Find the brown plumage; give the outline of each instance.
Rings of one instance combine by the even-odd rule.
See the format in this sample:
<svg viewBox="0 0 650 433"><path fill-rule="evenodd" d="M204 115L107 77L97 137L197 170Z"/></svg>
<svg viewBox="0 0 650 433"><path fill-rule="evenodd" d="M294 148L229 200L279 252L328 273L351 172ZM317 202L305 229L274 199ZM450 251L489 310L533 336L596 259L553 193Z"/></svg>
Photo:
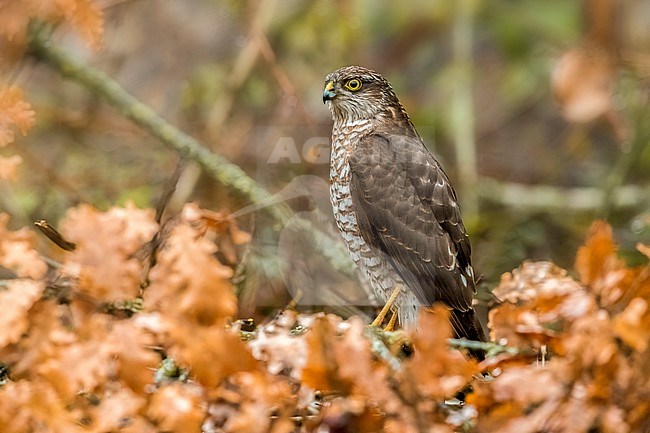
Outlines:
<svg viewBox="0 0 650 433"><path fill-rule="evenodd" d="M462 221L455 191L440 164L427 149L387 80L374 71L359 66L348 66L333 72L326 77L323 99L330 109L334 121L330 170L331 199L336 221L353 259L380 298L387 300L396 284L404 287L396 304L401 325L414 324L418 306L428 306L438 302L450 307L452 327L458 337L486 341L485 335L472 306L475 282L471 261L471 246Z"/></svg>

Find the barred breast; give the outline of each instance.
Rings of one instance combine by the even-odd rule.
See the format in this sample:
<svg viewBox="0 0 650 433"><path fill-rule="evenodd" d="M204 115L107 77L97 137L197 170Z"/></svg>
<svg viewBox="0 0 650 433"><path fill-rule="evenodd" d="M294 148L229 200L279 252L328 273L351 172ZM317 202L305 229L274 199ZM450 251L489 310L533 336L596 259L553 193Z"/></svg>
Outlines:
<svg viewBox="0 0 650 433"><path fill-rule="evenodd" d="M350 174L349 156L354 150L354 145L363 136L372 131L372 122L368 120L360 120L342 124L335 124L333 130L330 163L330 198L336 223L347 246L352 259L369 282L377 297L386 302L396 286L400 284L403 288L396 303L398 309L399 319L402 326L413 324L416 318L418 302L410 290L406 287L397 273L387 261L382 252L372 249L364 240L360 234L354 205L350 192Z"/></svg>

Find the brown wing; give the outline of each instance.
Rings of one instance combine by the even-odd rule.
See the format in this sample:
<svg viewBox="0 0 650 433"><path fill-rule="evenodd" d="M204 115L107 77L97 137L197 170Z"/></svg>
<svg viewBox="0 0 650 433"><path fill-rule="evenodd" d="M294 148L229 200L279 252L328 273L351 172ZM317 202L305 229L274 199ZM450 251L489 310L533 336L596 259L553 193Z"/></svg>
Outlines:
<svg viewBox="0 0 650 433"><path fill-rule="evenodd" d="M446 175L438 163L424 145L419 137L389 136L374 134L361 139L350 156L351 180L351 194L361 234L368 244L383 252L404 281L414 293L419 302L426 306L440 301L459 312L473 312L472 299L475 286L471 264L471 248L460 214L455 193Z"/></svg>

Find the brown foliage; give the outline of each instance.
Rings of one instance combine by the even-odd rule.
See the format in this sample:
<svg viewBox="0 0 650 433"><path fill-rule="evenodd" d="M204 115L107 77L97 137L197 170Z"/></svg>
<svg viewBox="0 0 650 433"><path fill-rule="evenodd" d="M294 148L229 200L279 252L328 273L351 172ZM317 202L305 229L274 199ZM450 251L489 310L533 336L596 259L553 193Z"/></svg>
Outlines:
<svg viewBox="0 0 650 433"><path fill-rule="evenodd" d="M14 127L24 136L34 124L35 120L35 114L30 104L23 101L23 97L22 90L15 86L8 87L4 86L0 88L0 148L8 144L13 142L15 138Z"/></svg>
<svg viewBox="0 0 650 433"><path fill-rule="evenodd" d="M580 284L571 281L563 271L547 263L529 263L503 277L502 284L494 291L509 301L491 311L490 320L493 337L523 348L530 347L547 350L549 354L536 364L524 363L519 359L518 365L504 364L493 381L479 384L469 400L479 409L478 431L544 432L644 432L650 427L650 406L647 402L650 391L648 372L650 328L650 315L646 309L650 297L650 267L629 268L616 255L617 249L612 237L611 227L600 221L593 224L587 241L577 254L576 269L580 277ZM515 296L516 291L524 292L522 296Z"/></svg>
<svg viewBox="0 0 650 433"><path fill-rule="evenodd" d="M104 25L102 11L98 8L96 0L59 0L55 1L43 0L8 0L0 3L0 22L4 23L0 30L0 36L14 44L19 45L25 42L30 21L35 19L55 23L64 21L71 23L89 45L98 48L100 43Z"/></svg>
<svg viewBox="0 0 650 433"><path fill-rule="evenodd" d="M79 279L79 289L92 297L110 302L133 298L139 294L139 284L143 270L142 261L134 255L152 237L157 228L152 212L136 209L132 204L124 208L113 208L106 212L100 212L87 204L70 210L61 225L61 231L65 237L76 244L75 250L65 256L64 274Z"/></svg>
<svg viewBox="0 0 650 433"><path fill-rule="evenodd" d="M103 14L94 0L3 0L0 4L0 70L12 66L21 58L27 43L30 22L43 21L55 24L62 22L70 23L79 33L84 41L94 49L100 48L104 25ZM35 113L31 105L23 100L22 89L16 86L0 86L0 149L15 141L15 127L23 136L35 124ZM17 168L22 162L22 158L18 155L0 156L0 180L15 180L17 176Z"/></svg>
<svg viewBox="0 0 650 433"><path fill-rule="evenodd" d="M631 269L617 256L610 226L597 221L576 259L579 282L550 262L528 263L505 275L494 293L505 301L489 313L492 339L520 350L490 357L478 365L449 346L450 329L447 310L439 306L421 313L417 331L390 333L369 329L358 317L345 321L333 315L299 315L290 311L252 330L230 320L236 315L236 301L231 283L232 270L216 260L222 244L232 251L247 236L225 221L216 225L214 215L190 205L167 226L140 305L132 299L140 293L151 238L157 229L152 213L129 206L101 212L85 205L71 210L62 225L63 235L78 246L64 255L62 267L48 270L35 248L34 235L25 229L14 231L6 229L7 217L1 218L0 265L15 275L0 288L0 361L9 367L9 380L0 387L0 430L4 432L270 432L277 433L323 431L358 432L398 431L561 432L645 432L649 426L650 269L646 266ZM180 368L153 375L164 356L171 356ZM465 405L453 404L452 398L463 389L467 396ZM141 307L126 311L116 307L130 302ZM479 374L480 369L491 371L488 379Z"/></svg>

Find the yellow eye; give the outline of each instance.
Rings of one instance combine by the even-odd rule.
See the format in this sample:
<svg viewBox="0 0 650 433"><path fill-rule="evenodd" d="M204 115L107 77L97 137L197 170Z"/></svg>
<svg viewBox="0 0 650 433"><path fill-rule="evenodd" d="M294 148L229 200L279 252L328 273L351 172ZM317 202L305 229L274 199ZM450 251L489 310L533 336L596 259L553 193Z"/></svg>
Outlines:
<svg viewBox="0 0 650 433"><path fill-rule="evenodd" d="M348 90L353 91L358 91L362 86L362 82L358 79L349 79L344 85Z"/></svg>

